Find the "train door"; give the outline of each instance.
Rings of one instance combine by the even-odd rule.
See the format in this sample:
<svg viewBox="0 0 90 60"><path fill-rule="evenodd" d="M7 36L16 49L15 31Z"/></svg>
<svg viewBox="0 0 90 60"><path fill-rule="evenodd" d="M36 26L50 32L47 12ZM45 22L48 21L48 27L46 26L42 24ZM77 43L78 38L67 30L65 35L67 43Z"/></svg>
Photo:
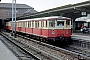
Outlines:
<svg viewBox="0 0 90 60"><path fill-rule="evenodd" d="M34 25L34 21L32 21L32 32L33 34Z"/></svg>
<svg viewBox="0 0 90 60"><path fill-rule="evenodd" d="M41 21L41 35L44 35L42 34L43 30L42 32L43 25L43 21Z"/></svg>

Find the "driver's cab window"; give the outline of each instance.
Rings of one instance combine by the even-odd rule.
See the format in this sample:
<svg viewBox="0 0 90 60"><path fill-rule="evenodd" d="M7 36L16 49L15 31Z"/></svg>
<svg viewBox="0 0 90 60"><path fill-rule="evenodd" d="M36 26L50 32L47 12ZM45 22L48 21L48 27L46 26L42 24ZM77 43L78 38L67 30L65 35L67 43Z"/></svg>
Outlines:
<svg viewBox="0 0 90 60"><path fill-rule="evenodd" d="M55 27L55 20L49 20L49 27Z"/></svg>
<svg viewBox="0 0 90 60"><path fill-rule="evenodd" d="M57 26L60 27L64 27L64 21L58 20L57 21Z"/></svg>
<svg viewBox="0 0 90 60"><path fill-rule="evenodd" d="M70 21L68 20L66 20L66 27L70 27Z"/></svg>

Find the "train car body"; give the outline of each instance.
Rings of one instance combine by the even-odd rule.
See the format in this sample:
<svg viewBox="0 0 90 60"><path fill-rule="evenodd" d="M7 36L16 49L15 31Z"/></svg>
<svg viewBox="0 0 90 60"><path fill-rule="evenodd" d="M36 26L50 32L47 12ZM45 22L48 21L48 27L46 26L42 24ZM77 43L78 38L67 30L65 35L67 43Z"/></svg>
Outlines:
<svg viewBox="0 0 90 60"><path fill-rule="evenodd" d="M42 40L46 39L44 40L58 41L63 41L68 40L69 41L71 37L72 32L71 31L71 19L66 17L57 16L54 16L50 17L46 17L40 18L30 19L20 20L16 21L16 31L19 32L20 32L32 35L37 37L42 38ZM7 22L6 27L6 29L12 30L11 26L11 22ZM63 26L59 26L59 23L63 24L61 25Z"/></svg>

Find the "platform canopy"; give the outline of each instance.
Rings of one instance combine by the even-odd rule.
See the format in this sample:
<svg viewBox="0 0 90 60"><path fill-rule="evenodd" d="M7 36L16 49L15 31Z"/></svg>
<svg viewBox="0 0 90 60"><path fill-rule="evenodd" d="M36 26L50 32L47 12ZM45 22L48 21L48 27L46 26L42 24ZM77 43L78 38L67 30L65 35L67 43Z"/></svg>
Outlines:
<svg viewBox="0 0 90 60"><path fill-rule="evenodd" d="M88 18L86 22L90 22L90 18L89 20Z"/></svg>
<svg viewBox="0 0 90 60"><path fill-rule="evenodd" d="M86 14L90 14L90 1L84 1L86 2L82 2L74 4L70 4L66 5L53 8L39 12L36 13L31 15L27 14L19 17L17 17L17 20L23 19L36 18L42 17L53 16L62 16L72 18L72 20L74 20L79 17L86 16L88 15ZM82 15L82 12L85 12L85 14L83 13Z"/></svg>
<svg viewBox="0 0 90 60"><path fill-rule="evenodd" d="M76 18L75 21L83 21L87 22L87 17L79 17L81 18Z"/></svg>

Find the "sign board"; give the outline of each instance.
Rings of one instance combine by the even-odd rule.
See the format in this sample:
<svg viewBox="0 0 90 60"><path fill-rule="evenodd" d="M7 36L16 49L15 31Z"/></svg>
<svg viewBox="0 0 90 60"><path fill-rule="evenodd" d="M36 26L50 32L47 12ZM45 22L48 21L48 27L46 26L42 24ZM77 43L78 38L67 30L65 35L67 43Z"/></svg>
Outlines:
<svg viewBox="0 0 90 60"><path fill-rule="evenodd" d="M81 15L86 15L86 12L81 12Z"/></svg>
<svg viewBox="0 0 90 60"><path fill-rule="evenodd" d="M84 23L84 26L88 27L88 23Z"/></svg>

